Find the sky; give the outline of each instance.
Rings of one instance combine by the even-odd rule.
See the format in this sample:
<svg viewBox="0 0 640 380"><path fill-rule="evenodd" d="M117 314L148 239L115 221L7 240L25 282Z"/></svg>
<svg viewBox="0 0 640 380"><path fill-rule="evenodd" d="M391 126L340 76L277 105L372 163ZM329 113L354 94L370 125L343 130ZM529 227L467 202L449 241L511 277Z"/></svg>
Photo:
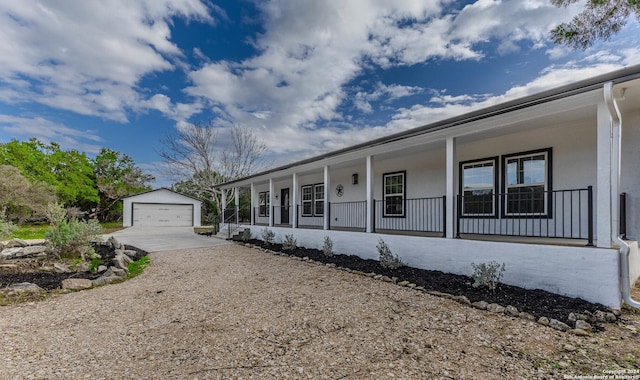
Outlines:
<svg viewBox="0 0 640 380"><path fill-rule="evenodd" d="M267 160L273 167L444 119L640 63L640 26L633 19L611 40L598 43L582 52L553 44L548 33L556 24L568 21L581 10L582 3L559 9L546 0L314 0L103 0L97 1L75 0L43 1L0 1L0 143L35 138L94 155L104 146L131 156L137 165L158 177L157 186L171 183L162 170L161 138L189 123L214 123L223 143L231 126L238 125L251 129L268 147Z"/></svg>

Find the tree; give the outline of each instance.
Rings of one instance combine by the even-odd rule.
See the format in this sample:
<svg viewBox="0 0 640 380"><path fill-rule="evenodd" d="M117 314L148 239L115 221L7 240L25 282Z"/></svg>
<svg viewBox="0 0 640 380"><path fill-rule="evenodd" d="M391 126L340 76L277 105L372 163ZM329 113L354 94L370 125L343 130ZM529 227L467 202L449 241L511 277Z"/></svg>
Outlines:
<svg viewBox="0 0 640 380"><path fill-rule="evenodd" d="M44 216L46 208L49 203L57 201L55 190L52 186L45 183L32 182L27 178L23 176L18 168L8 165L0 165L0 219L7 220L13 220L21 224L29 218Z"/></svg>
<svg viewBox="0 0 640 380"><path fill-rule="evenodd" d="M136 166L132 158L125 154L106 148L102 148L99 153L93 161L93 167L95 175L97 188L99 193L99 201L94 215L100 220L108 220L109 214L123 197L152 189L146 183L156 180L153 176L143 172L143 170Z"/></svg>
<svg viewBox="0 0 640 380"><path fill-rule="evenodd" d="M198 194L214 201L216 208L217 215L222 215L222 190L215 188L220 184L249 175L263 167L266 150L266 145L260 141L253 131L245 127L235 126L229 129L229 141L225 144L218 136L215 123L210 122L206 124L190 124L166 135L161 140L162 149L157 153L163 158L167 165L167 174L175 179L182 182L182 190L186 184L192 188L188 191L193 194ZM232 200L234 195L232 191L224 191L227 199Z"/></svg>
<svg viewBox="0 0 640 380"><path fill-rule="evenodd" d="M552 40L557 44L564 44L574 49L579 48L583 50L592 46L596 39L608 40L615 34L619 32L626 23L632 12L640 22L640 0L587 0L584 10L573 18L571 22L561 24L556 27L550 32ZM577 2L579 0L551 0L553 4L559 7L563 6L565 7Z"/></svg>

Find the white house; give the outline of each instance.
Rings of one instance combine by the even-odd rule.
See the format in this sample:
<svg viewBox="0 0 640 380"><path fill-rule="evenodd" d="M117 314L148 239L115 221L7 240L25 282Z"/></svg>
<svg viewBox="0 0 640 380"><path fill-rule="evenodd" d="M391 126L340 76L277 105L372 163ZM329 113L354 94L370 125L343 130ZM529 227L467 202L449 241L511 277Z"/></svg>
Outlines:
<svg viewBox="0 0 640 380"><path fill-rule="evenodd" d="M197 227L201 225L201 201L165 188L162 188L137 194L127 197L123 199L123 227L138 226L192 226Z"/></svg>
<svg viewBox="0 0 640 380"><path fill-rule="evenodd" d="M505 283L532 289L536 288L618 307L623 300L637 307L625 292L640 275L640 260L637 241L640 237L640 65L629 68L459 116L280 167L220 185L220 189L250 188L252 197L251 230L254 237L260 238L261 226L269 226L279 240L291 232L303 247L321 248L325 234L333 238L335 251L377 259L376 245L380 237L410 266L468 275L472 273L471 263L495 261L506 264Z"/></svg>

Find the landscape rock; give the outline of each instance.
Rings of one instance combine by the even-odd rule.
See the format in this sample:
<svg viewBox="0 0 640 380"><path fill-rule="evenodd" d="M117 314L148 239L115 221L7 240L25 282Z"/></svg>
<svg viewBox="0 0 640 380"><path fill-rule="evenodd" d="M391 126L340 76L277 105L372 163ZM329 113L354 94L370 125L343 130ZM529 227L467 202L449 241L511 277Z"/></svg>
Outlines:
<svg viewBox="0 0 640 380"><path fill-rule="evenodd" d="M114 276L103 276L105 275L93 280L92 281L93 286L96 286L108 284L112 282L120 279L120 277Z"/></svg>
<svg viewBox="0 0 640 380"><path fill-rule="evenodd" d="M128 270L128 264L133 262L133 260L126 255L121 253L120 254L116 254L115 258L113 260L114 265L119 268L124 270Z"/></svg>
<svg viewBox="0 0 640 380"><path fill-rule="evenodd" d="M7 248L20 247L28 247L29 245L29 243L21 239L15 238L5 243L5 247Z"/></svg>
<svg viewBox="0 0 640 380"><path fill-rule="evenodd" d="M100 267L99 265L96 271L98 273L106 271L108 268L108 267L104 265L100 265Z"/></svg>
<svg viewBox="0 0 640 380"><path fill-rule="evenodd" d="M67 265L66 265L62 263L54 263L53 266L54 268L57 273L65 273L70 272L70 270Z"/></svg>
<svg viewBox="0 0 640 380"><path fill-rule="evenodd" d="M36 245L33 246L29 246L20 248L18 252L15 253L14 257L17 258L23 258L30 257L41 254L45 253L49 250L46 246Z"/></svg>
<svg viewBox="0 0 640 380"><path fill-rule="evenodd" d="M64 280L63 280L61 285L62 289L73 289L78 290L87 289L93 286L92 281L88 279L73 278L69 278Z"/></svg>
<svg viewBox="0 0 640 380"><path fill-rule="evenodd" d="M521 312L519 315L519 318L532 321L536 321L536 320L535 316L529 313L525 312Z"/></svg>
<svg viewBox="0 0 640 380"><path fill-rule="evenodd" d="M564 323L558 320L554 319L550 319L549 322L549 327L553 328L560 331L567 331L571 330L571 327Z"/></svg>
<svg viewBox="0 0 640 380"><path fill-rule="evenodd" d="M109 277L114 276L120 278L127 276L128 271L117 267L112 266L107 269L103 275Z"/></svg>
<svg viewBox="0 0 640 380"><path fill-rule="evenodd" d="M507 315L513 317L518 317L520 313L518 309L515 307L511 305L509 305L505 308L504 313Z"/></svg>
<svg viewBox="0 0 640 380"><path fill-rule="evenodd" d="M19 251L23 248L21 247L11 247L3 249L0 253L0 259L11 259L15 257L16 253L21 252Z"/></svg>
<svg viewBox="0 0 640 380"><path fill-rule="evenodd" d="M486 310L488 305L489 304L485 301L476 301L478 302L473 302L472 305L475 308L482 310Z"/></svg>
<svg viewBox="0 0 640 380"><path fill-rule="evenodd" d="M18 265L16 264L0 264L0 269L17 269L18 267Z"/></svg>
<svg viewBox="0 0 640 380"><path fill-rule="evenodd" d="M491 312L498 313L502 313L505 311L505 307L502 306L496 303L492 303L492 304L487 305L487 310Z"/></svg>
<svg viewBox="0 0 640 380"><path fill-rule="evenodd" d="M9 295L20 293L33 293L42 291L43 289L41 288L37 285L32 283L26 282L21 282L23 283L14 284L8 287L7 290L9 291Z"/></svg>
<svg viewBox="0 0 640 380"><path fill-rule="evenodd" d="M589 319L589 316L585 314L577 313L570 313L568 317L568 320L571 322L576 322L577 320L581 320L585 321Z"/></svg>
<svg viewBox="0 0 640 380"><path fill-rule="evenodd" d="M580 329L571 329L573 330L569 330L569 332L577 336L589 336L590 334L590 333L584 330Z"/></svg>
<svg viewBox="0 0 640 380"><path fill-rule="evenodd" d="M537 322L538 323L545 326L548 326L550 323L549 319L546 317L540 317Z"/></svg>
<svg viewBox="0 0 640 380"><path fill-rule="evenodd" d="M471 303L469 299L465 296L461 295L463 296L456 296L452 297L452 299L462 304L469 305L471 305Z"/></svg>
<svg viewBox="0 0 640 380"><path fill-rule="evenodd" d="M586 331L590 331L592 330L592 326L587 322L579 319L575 321L575 328L577 329L581 329Z"/></svg>
<svg viewBox="0 0 640 380"><path fill-rule="evenodd" d="M114 236L111 236L107 239L106 244L109 246L117 250L124 250L125 248L124 244L120 243Z"/></svg>
<svg viewBox="0 0 640 380"><path fill-rule="evenodd" d="M611 312L606 312L599 310L594 313L594 317L600 322L614 322L618 319L617 318L615 314Z"/></svg>
<svg viewBox="0 0 640 380"><path fill-rule="evenodd" d="M411 282L407 281L402 281L397 284L397 285L402 286L406 286Z"/></svg>

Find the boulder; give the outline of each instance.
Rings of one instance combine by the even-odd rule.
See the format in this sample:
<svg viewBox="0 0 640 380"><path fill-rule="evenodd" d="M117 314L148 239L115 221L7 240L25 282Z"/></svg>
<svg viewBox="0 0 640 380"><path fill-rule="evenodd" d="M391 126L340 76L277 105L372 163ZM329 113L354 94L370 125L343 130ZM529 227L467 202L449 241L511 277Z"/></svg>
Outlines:
<svg viewBox="0 0 640 380"><path fill-rule="evenodd" d="M485 301L476 301L478 302L473 302L472 305L475 308L482 310L486 310L488 305L489 304Z"/></svg>
<svg viewBox="0 0 640 380"><path fill-rule="evenodd" d="M55 263L53 264L54 270L58 273L66 273L70 272L70 270L67 265L60 263Z"/></svg>
<svg viewBox="0 0 640 380"><path fill-rule="evenodd" d="M45 246L37 245L33 246L29 246L21 248L20 249L14 256L16 258L24 258L31 257L45 253L45 255L48 250L49 249Z"/></svg>
<svg viewBox="0 0 640 380"><path fill-rule="evenodd" d="M575 328L587 331L592 331L592 326L587 322L583 320L579 319L575 321Z"/></svg>
<svg viewBox="0 0 640 380"><path fill-rule="evenodd" d="M549 322L549 327L551 327L557 330L562 331L567 331L571 330L571 327L564 323L558 320L554 319L550 319Z"/></svg>
<svg viewBox="0 0 640 380"><path fill-rule="evenodd" d="M63 280L61 285L63 290L64 289L73 289L78 290L87 289L93 286L92 281L88 279L74 278L69 278L64 280Z"/></svg>
<svg viewBox="0 0 640 380"><path fill-rule="evenodd" d="M13 259L18 251L19 253L22 248L23 247L11 247L3 249L0 253L0 259Z"/></svg>
<svg viewBox="0 0 640 380"><path fill-rule="evenodd" d="M103 275L109 277L114 276L119 278L126 277L128 272L127 271L117 267L112 266L107 269Z"/></svg>
<svg viewBox="0 0 640 380"><path fill-rule="evenodd" d="M518 309L515 307L511 305L509 305L505 308L504 313L507 315L513 317L518 317L520 313Z"/></svg>
<svg viewBox="0 0 640 380"><path fill-rule="evenodd" d="M37 285L32 283L27 282L23 282L23 283L14 284L8 287L7 290L8 290L10 295L12 294L27 293L35 293L44 290Z"/></svg>
<svg viewBox="0 0 640 380"><path fill-rule="evenodd" d="M119 253L120 254L116 254L115 258L113 260L114 265L118 268L128 271L128 264L133 262L133 260L125 254Z"/></svg>
<svg viewBox="0 0 640 380"><path fill-rule="evenodd" d="M111 236L107 239L106 244L109 246L115 249L119 250L123 250L125 249L124 244L120 243L114 236Z"/></svg>
<svg viewBox="0 0 640 380"><path fill-rule="evenodd" d="M487 305L487 310L491 312L498 313L502 313L505 311L505 307L502 306L496 303L492 303L492 304Z"/></svg>
<svg viewBox="0 0 640 380"><path fill-rule="evenodd" d="M29 246L29 243L21 239L15 238L5 243L5 247L7 248L18 247L25 247Z"/></svg>
<svg viewBox="0 0 640 380"><path fill-rule="evenodd" d="M134 250L128 250L126 249L122 251L123 253L132 259L135 260L138 258L138 252Z"/></svg>
<svg viewBox="0 0 640 380"><path fill-rule="evenodd" d="M114 276L106 276L104 275L96 279L92 280L92 284L95 286L104 285L120 279L120 277Z"/></svg>

